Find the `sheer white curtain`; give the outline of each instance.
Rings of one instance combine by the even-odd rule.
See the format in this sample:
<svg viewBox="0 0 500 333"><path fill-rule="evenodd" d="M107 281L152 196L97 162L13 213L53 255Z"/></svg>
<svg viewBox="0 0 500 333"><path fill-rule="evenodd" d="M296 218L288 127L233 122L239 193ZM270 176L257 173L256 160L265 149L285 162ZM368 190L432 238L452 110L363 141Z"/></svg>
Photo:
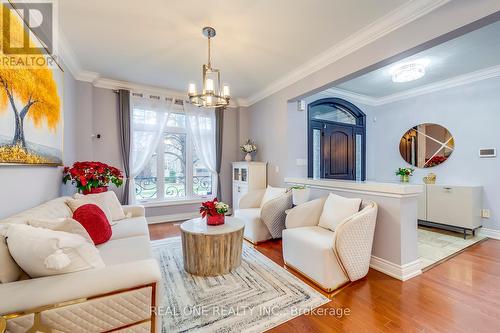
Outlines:
<svg viewBox="0 0 500 333"><path fill-rule="evenodd" d="M131 129L132 133L131 140L130 171L130 179L129 196L131 203L135 202L135 179L148 164L153 155L156 151L159 141L162 137L164 128L168 120L174 100L167 100L164 98L153 98L147 97L131 96Z"/></svg>
<svg viewBox="0 0 500 333"><path fill-rule="evenodd" d="M215 135L216 125L215 110L211 108L196 107L188 103L184 103L184 107L188 121L187 124L188 130L192 138L196 153L198 157L213 175L217 175L216 168L216 140ZM217 180L213 184L213 193L217 195Z"/></svg>

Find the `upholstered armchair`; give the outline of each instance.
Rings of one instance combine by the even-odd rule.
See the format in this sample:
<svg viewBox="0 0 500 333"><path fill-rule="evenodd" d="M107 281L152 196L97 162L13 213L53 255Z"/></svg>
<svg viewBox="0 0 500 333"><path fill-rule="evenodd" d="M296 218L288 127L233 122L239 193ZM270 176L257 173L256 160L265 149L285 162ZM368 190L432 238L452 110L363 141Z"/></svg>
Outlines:
<svg viewBox="0 0 500 333"><path fill-rule="evenodd" d="M286 192L286 189L281 189L268 187L268 189L250 191L241 197L239 204L239 209L234 212L234 216L241 219L245 223L244 238L254 244L256 244L270 239L282 237L282 232L285 228L286 210L292 208L292 197L291 192Z"/></svg>
<svg viewBox="0 0 500 333"><path fill-rule="evenodd" d="M289 211L286 220L286 228L283 232L283 256L286 265L304 275L328 292L332 291L348 283L362 278L368 273L377 214L377 204L370 201L363 201L359 211L343 221L332 231L318 225L326 198L313 200L298 206Z"/></svg>

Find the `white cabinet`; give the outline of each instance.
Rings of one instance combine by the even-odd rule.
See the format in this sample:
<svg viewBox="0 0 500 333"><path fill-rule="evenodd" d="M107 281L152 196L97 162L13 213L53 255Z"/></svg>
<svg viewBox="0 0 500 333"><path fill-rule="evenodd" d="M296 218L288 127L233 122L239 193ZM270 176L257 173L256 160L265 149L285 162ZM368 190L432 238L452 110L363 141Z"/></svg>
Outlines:
<svg viewBox="0 0 500 333"><path fill-rule="evenodd" d="M466 230L473 231L481 226L482 194L482 186L454 186L431 184L425 185L424 192L419 198L418 217L421 220L462 229L464 230L464 235Z"/></svg>
<svg viewBox="0 0 500 333"><path fill-rule="evenodd" d="M238 204L241 197L249 191L259 189L265 189L267 185L267 162L244 162L233 162L232 172L233 186L232 193L233 191L233 210L238 209Z"/></svg>

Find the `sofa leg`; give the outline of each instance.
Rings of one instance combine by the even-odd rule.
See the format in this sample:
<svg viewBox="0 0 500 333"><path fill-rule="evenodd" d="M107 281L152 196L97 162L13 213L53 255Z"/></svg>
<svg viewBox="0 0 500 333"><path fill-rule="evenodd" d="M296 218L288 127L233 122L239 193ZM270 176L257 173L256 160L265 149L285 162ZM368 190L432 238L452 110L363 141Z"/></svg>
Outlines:
<svg viewBox="0 0 500 333"><path fill-rule="evenodd" d="M38 312L34 314L34 322L32 327L28 330L27 329L27 333L33 333L40 332L47 333L51 333L53 332L52 328L49 327L41 323L41 314L42 313Z"/></svg>
<svg viewBox="0 0 500 333"><path fill-rule="evenodd" d="M5 318L1 317L0 318L0 333L4 333L6 330L7 322Z"/></svg>

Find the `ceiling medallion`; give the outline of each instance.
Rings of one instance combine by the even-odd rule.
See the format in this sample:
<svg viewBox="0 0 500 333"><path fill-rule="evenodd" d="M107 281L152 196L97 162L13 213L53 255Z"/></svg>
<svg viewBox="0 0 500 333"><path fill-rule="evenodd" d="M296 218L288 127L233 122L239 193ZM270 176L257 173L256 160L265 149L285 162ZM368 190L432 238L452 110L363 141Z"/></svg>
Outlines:
<svg viewBox="0 0 500 333"><path fill-rule="evenodd" d="M210 107L223 107L229 105L230 95L230 87L226 84L224 84L221 89L221 79L220 70L212 68L211 57L211 38L215 37L216 33L215 29L211 27L205 27L202 31L204 36L208 38L208 63L202 65L202 92L198 95L195 83L189 83L188 94L190 103L197 106Z"/></svg>

